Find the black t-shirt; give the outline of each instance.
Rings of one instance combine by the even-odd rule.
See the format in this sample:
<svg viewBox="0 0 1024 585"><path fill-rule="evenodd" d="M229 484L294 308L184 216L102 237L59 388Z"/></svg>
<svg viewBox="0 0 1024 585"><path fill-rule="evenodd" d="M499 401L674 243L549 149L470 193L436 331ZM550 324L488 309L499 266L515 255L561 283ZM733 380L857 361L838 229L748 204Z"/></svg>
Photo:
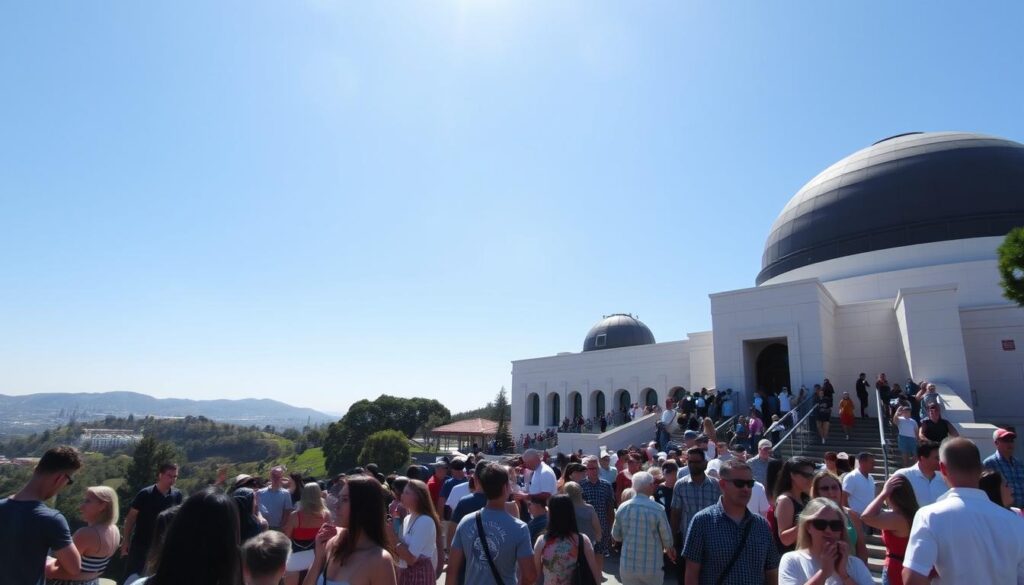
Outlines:
<svg viewBox="0 0 1024 585"><path fill-rule="evenodd" d="M824 397L816 398L814 403L817 417L821 420L827 420L831 418L832 402L829 398L822 396Z"/></svg>
<svg viewBox="0 0 1024 585"><path fill-rule="evenodd" d="M930 419L923 420L920 424L921 433L929 440L941 443L941 441L949 436L948 422L941 418L937 422Z"/></svg>
<svg viewBox="0 0 1024 585"><path fill-rule="evenodd" d="M891 387L886 383L880 381L876 383L876 388L880 395L883 400L888 400L890 395Z"/></svg>
<svg viewBox="0 0 1024 585"><path fill-rule="evenodd" d="M866 395L868 392L869 384L866 379L861 379L859 378L856 383L856 393L859 395Z"/></svg>
<svg viewBox="0 0 1024 585"><path fill-rule="evenodd" d="M162 494L154 484L140 490L131 503L131 509L139 510L131 538L132 547L148 548L151 541L157 516L163 511L176 505L181 504L182 500L182 495L180 491L172 487L167 494Z"/></svg>
<svg viewBox="0 0 1024 585"><path fill-rule="evenodd" d="M673 495L673 488L664 485L660 485L655 489L654 499L660 504L665 507L667 513L671 512L671 506Z"/></svg>

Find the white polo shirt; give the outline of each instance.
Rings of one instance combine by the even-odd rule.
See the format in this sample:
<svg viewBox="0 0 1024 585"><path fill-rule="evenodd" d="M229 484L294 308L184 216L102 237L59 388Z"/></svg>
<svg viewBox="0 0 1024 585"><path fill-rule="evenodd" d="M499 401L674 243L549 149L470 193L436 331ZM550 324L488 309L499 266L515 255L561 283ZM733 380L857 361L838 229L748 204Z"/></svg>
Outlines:
<svg viewBox="0 0 1024 585"><path fill-rule="evenodd" d="M747 505L748 510L752 513L767 519L767 514L770 507L770 504L767 498L765 486L755 481L752 491L751 498Z"/></svg>
<svg viewBox="0 0 1024 585"><path fill-rule="evenodd" d="M662 414L661 418L661 422L668 428L676 418L676 414L674 410L670 409L666 409Z"/></svg>
<svg viewBox="0 0 1024 585"><path fill-rule="evenodd" d="M844 475L842 481L842 490L847 493L849 507L860 515L868 505L876 497L875 488L875 483L870 474L866 476L858 470L854 470Z"/></svg>
<svg viewBox="0 0 1024 585"><path fill-rule="evenodd" d="M919 509L914 519L903 566L921 575L928 575L933 566L939 576L930 583L938 585L967 584L1024 584L1024 522L1012 512L991 502L982 490L970 488L952 488L935 503Z"/></svg>
<svg viewBox="0 0 1024 585"><path fill-rule="evenodd" d="M930 481L921 471L918 464L897 470L893 475L901 475L905 477L913 489L917 502L920 507L934 503L949 489L940 473L936 472Z"/></svg>
<svg viewBox="0 0 1024 585"><path fill-rule="evenodd" d="M541 461L536 469L534 470L529 479L528 494L548 493L554 495L557 491L557 480L553 469L545 463Z"/></svg>

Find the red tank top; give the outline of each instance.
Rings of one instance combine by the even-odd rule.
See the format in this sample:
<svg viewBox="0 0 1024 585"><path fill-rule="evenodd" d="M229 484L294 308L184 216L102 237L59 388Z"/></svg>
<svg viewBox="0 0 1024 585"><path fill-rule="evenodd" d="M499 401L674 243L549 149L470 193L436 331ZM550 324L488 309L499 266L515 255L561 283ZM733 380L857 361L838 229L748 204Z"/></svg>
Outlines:
<svg viewBox="0 0 1024 585"><path fill-rule="evenodd" d="M292 531L292 539L296 541L307 541L314 540L323 523L322 522L314 527L305 528L301 526L302 522L301 512L297 512L297 525Z"/></svg>
<svg viewBox="0 0 1024 585"><path fill-rule="evenodd" d="M904 555L909 542L909 536L905 537L896 536L893 532L882 529L882 539L887 551L886 562L888 578L890 585L903 585L902 575L903 561Z"/></svg>

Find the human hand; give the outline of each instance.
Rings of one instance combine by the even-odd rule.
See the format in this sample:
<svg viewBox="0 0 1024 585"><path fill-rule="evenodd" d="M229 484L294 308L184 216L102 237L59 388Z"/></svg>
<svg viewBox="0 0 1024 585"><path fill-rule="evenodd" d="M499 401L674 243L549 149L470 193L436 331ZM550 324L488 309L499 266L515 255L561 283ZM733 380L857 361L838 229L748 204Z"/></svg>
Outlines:
<svg viewBox="0 0 1024 585"><path fill-rule="evenodd" d="M837 541L836 544L837 553L835 563L835 568L836 572L841 578L845 579L848 575L847 571L849 555L849 546L847 542L843 541Z"/></svg>
<svg viewBox="0 0 1024 585"><path fill-rule="evenodd" d="M331 523L327 522L322 525L315 538L315 557L322 557L325 552L327 543L337 535L338 531L337 527Z"/></svg>
<svg viewBox="0 0 1024 585"><path fill-rule="evenodd" d="M126 539L120 546L120 556L123 558L127 557L129 552L129 543Z"/></svg>
<svg viewBox="0 0 1024 585"><path fill-rule="evenodd" d="M905 482L905 479L902 475L896 474L891 476L890 476L883 486L881 494L882 493L887 496L891 495L895 490Z"/></svg>
<svg viewBox="0 0 1024 585"><path fill-rule="evenodd" d="M836 569L837 543L833 541L834 542L826 542L823 547L821 556L819 562L823 576L827 578L834 574Z"/></svg>

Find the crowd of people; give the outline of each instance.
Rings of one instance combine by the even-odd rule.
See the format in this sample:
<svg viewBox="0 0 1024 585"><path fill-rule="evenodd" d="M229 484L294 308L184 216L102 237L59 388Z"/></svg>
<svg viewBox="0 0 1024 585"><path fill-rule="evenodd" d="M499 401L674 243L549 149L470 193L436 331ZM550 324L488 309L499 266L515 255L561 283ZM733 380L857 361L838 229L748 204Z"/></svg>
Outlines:
<svg viewBox="0 0 1024 585"><path fill-rule="evenodd" d="M750 428L765 412L784 418L802 402L761 395L742 432L717 435L710 406L667 404L665 409L687 426L681 444L657 442L597 453L556 454L528 447L520 456L455 455L385 476L373 464L318 482L274 466L265 480L242 474L186 496L175 488L179 470L171 461L159 466L154 483L137 492L119 525L117 492L105 486L89 486L79 511L85 526L71 535L66 518L43 503L71 483L83 463L78 451L69 447L52 448L41 458L29 482L17 493L0 500L0 566L4 583L94 585L117 554L126 559L121 584L270 585L420 585L436 583L443 573L448 584L490 585L600 583L607 559L614 557L624 585L662 583L669 574L685 585L770 583L795 584L872 583L868 568L867 535L879 533L886 548L883 583L1024 583L1024 465L1014 455L1016 433L1006 428L994 432L995 454L982 461L977 446L948 432L937 441L939 403L922 404L927 414L918 429L912 457L877 490L873 457L869 452L843 458L830 452L822 463L802 457L774 459L771 428ZM902 428L909 405L894 403L892 424Z"/></svg>

